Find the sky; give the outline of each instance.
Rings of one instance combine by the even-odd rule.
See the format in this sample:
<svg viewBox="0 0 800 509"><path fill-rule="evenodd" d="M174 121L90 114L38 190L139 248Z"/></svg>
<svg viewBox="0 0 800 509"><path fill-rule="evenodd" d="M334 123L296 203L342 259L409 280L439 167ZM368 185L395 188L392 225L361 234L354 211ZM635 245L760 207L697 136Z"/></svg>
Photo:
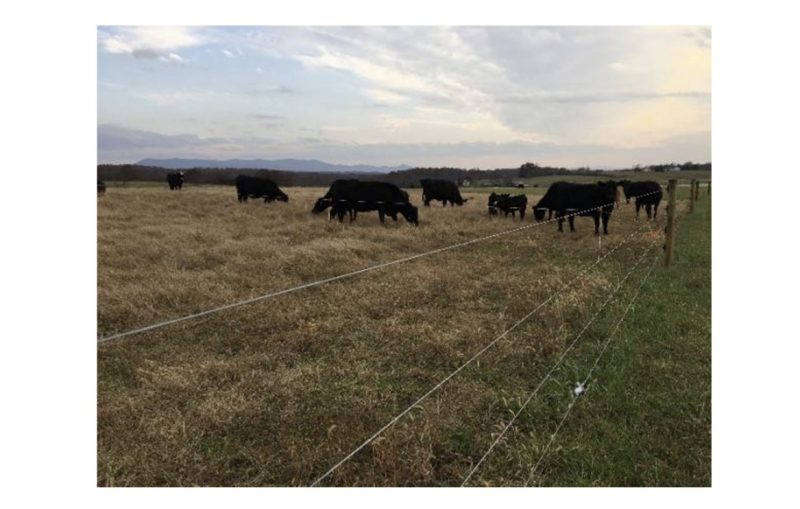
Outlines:
<svg viewBox="0 0 800 509"><path fill-rule="evenodd" d="M482 169L517 167L526 162L567 167L626 167L660 163L711 160L711 29L707 27L524 27L517 26L307 27L167 27L99 26L98 31L98 163L131 163L148 157L310 159L342 164L445 166Z"/></svg>

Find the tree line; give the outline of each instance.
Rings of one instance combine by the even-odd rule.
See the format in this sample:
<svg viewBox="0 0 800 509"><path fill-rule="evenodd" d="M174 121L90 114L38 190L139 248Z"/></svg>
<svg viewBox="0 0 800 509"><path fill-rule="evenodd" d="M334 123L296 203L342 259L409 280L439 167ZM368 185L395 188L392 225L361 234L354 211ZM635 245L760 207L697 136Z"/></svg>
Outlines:
<svg viewBox="0 0 800 509"><path fill-rule="evenodd" d="M541 166L535 163L527 162L517 168L500 168L491 170L469 169L450 167L420 167L383 173L351 172L304 172L260 169L196 168L184 170L186 182L197 184L233 185L235 177L239 174L269 178L280 186L315 187L324 187L330 185L335 179L356 179L389 182L402 187L418 187L420 179L433 178L450 180L462 185L470 185L478 181L495 185L512 185L515 179L562 175L586 175L602 177L608 173L586 167L575 169L559 167ZM97 166L98 179L105 181L133 182L138 181L165 181L167 174L178 170L159 167L130 164L101 164ZM680 164L672 163L657 165L651 165L645 168L638 165L624 170L641 171L648 170L658 172L670 171L711 170L711 163L696 164L691 162Z"/></svg>

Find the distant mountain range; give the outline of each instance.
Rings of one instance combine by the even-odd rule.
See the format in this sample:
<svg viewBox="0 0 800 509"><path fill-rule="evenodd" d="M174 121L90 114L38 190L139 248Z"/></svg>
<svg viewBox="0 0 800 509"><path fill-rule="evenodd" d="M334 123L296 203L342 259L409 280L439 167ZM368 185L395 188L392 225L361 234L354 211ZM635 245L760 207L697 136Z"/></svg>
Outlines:
<svg viewBox="0 0 800 509"><path fill-rule="evenodd" d="M154 166L173 169L208 168L243 169L267 169L287 171L324 172L354 172L377 173L387 173L391 171L409 169L413 167L408 165L388 166L376 166L360 164L355 165L333 164L317 160L283 159L276 160L254 159L241 159L219 160L172 158L166 159L149 158L140 160L136 164L146 166Z"/></svg>

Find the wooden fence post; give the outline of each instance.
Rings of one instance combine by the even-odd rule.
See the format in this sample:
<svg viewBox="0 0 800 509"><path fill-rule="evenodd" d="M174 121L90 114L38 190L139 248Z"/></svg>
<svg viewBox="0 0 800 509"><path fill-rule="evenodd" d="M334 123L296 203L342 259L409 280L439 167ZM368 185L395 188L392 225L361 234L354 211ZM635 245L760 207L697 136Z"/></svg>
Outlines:
<svg viewBox="0 0 800 509"><path fill-rule="evenodd" d="M694 210L695 192L695 185L696 181L693 179L690 184L690 188L689 207L689 211L691 214Z"/></svg>
<svg viewBox="0 0 800 509"><path fill-rule="evenodd" d="M709 181L708 184L707 189L707 193L709 197L711 194L711 181Z"/></svg>
<svg viewBox="0 0 800 509"><path fill-rule="evenodd" d="M665 258L665 267L669 267L672 263L674 243L675 224L676 202L676 197L677 179L670 179L668 187L669 198L668 199L668 213L666 231Z"/></svg>
<svg viewBox="0 0 800 509"><path fill-rule="evenodd" d="M695 195L695 199L696 201L699 200L700 188L700 180L697 180L696 183Z"/></svg>

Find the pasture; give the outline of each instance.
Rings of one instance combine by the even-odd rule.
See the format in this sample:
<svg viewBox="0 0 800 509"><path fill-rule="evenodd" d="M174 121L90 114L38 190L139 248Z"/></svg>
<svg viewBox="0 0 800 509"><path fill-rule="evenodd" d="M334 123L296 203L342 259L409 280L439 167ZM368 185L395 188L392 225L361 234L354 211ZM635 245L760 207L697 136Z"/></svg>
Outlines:
<svg viewBox="0 0 800 509"><path fill-rule="evenodd" d="M308 486L386 423L551 295L556 297L321 482L333 486L457 486L623 276L631 276L469 484L484 486L552 485L710 485L710 200L703 189L694 215L686 216L688 190L679 189L678 257L675 267L663 270L659 259L637 302L599 366L596 384L576 406L538 470L530 474L572 398L569 388L589 367L661 248L666 214L660 209L657 223L634 221L632 203L615 209L607 235L597 239L591 218L576 218L577 233L561 233L550 223L327 284L98 345L98 486ZM309 212L325 188L285 188L289 203L237 202L234 187L186 185L179 193L162 186L111 186L98 201L98 336L105 336L533 223L530 209L547 187L522 190L530 201L525 220L487 216L485 190L463 188L464 207L421 206L420 189L407 190L420 211L419 228L388 219L382 227L375 213L360 213L357 222L340 224ZM686 307L692 317L675 313Z"/></svg>

